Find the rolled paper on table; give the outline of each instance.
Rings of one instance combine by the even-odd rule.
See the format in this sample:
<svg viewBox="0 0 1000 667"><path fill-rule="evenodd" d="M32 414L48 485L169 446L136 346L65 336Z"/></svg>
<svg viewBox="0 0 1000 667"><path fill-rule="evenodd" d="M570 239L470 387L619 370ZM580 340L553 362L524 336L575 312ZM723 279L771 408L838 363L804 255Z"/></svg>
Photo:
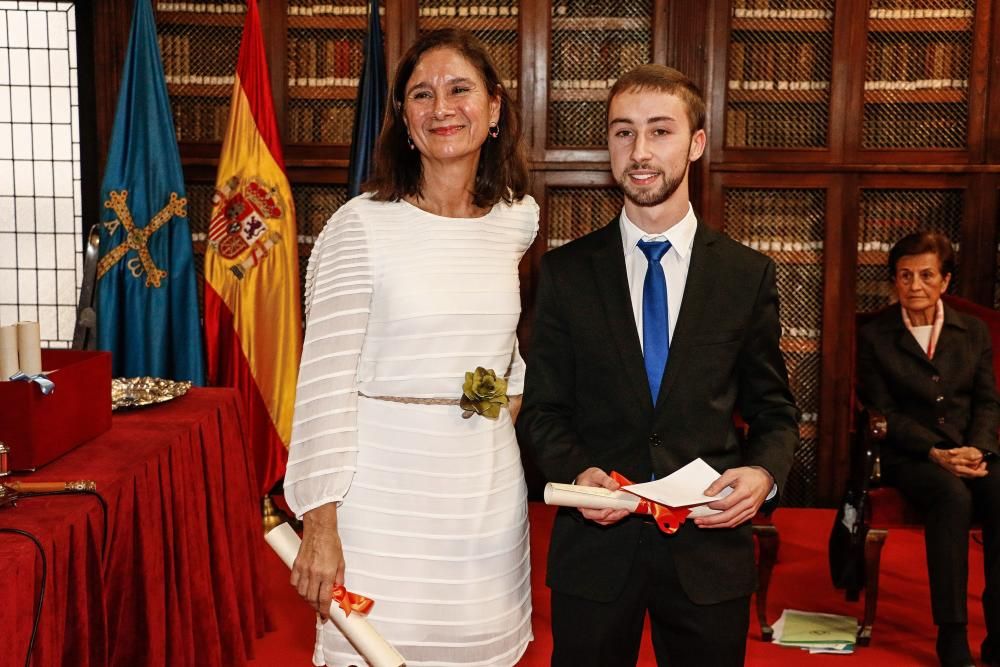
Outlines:
<svg viewBox="0 0 1000 667"><path fill-rule="evenodd" d="M347 614L336 600L331 605L329 616L339 630L365 660L373 667L401 667L406 664L404 658L383 638L376 631L366 619L364 613L357 611ZM290 570L299 551L301 540L292 528L285 522L270 531L264 536L266 541Z"/></svg>
<svg viewBox="0 0 1000 667"><path fill-rule="evenodd" d="M40 374L42 370L40 340L40 331L38 322L19 322L17 326L17 350L20 368L26 375L33 376Z"/></svg>
<svg viewBox="0 0 1000 667"><path fill-rule="evenodd" d="M611 491L605 488L553 483L547 483L544 489L544 500L546 504L558 506L572 507L584 509L623 509L633 513L637 508L641 499L634 494L624 491Z"/></svg>
<svg viewBox="0 0 1000 667"><path fill-rule="evenodd" d="M17 326L16 325L0 326L0 381L6 381L13 375L17 373L20 368L18 360L17 339Z"/></svg>

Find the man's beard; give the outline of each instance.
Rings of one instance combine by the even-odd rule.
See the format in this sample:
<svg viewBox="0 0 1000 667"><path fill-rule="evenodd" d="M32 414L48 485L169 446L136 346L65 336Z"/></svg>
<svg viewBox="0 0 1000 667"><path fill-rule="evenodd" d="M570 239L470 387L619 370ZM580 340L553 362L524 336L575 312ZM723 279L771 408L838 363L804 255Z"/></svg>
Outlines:
<svg viewBox="0 0 1000 667"><path fill-rule="evenodd" d="M625 196L636 205L642 207L654 207L668 200L676 191L686 176L690 163L685 164L684 168L678 175L670 176L666 171L660 170L663 180L661 186L655 190L637 190L633 189L628 177L628 171L642 169L643 167L636 163L632 163L621 175L618 182ZM690 154L691 144L689 140L688 154Z"/></svg>
<svg viewBox="0 0 1000 667"><path fill-rule="evenodd" d="M641 168L637 165L633 165L624 171L618 181L621 188L626 197L637 206L646 207L654 207L668 200L677 190L684 178L686 171L671 177L665 172L660 172L663 178L661 186L655 189L646 189L638 190L633 188L628 176L628 171Z"/></svg>

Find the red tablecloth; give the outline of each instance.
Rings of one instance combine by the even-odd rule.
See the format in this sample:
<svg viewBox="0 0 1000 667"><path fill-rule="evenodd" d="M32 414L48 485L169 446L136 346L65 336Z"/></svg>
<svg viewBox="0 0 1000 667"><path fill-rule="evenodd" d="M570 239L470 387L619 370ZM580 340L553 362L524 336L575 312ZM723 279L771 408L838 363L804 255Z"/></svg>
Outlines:
<svg viewBox="0 0 1000 667"><path fill-rule="evenodd" d="M112 430L76 449L23 480L38 481L92 479L109 506L106 559L102 562L103 520L99 503L94 498L78 496L25 499L16 508L0 510L0 526L24 529L41 539L49 562L42 619L34 649L33 665L123 666L240 666L252 657L252 641L264 631L266 613L259 578L259 557L263 544L255 480L236 392L228 389L192 389L186 396L162 405L114 415ZM31 541L20 536L0 533L0 665L24 665L42 564Z"/></svg>

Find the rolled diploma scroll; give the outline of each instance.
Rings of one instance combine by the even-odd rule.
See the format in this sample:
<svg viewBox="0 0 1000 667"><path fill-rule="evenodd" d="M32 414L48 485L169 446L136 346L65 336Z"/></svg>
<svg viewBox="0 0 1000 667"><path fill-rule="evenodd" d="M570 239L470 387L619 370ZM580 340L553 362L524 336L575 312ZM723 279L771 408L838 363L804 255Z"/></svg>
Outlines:
<svg viewBox="0 0 1000 667"><path fill-rule="evenodd" d="M640 497L626 491L612 491L599 487L595 487L554 483L547 483L544 490L544 503L551 505L589 509L624 509L634 513L640 502Z"/></svg>
<svg viewBox="0 0 1000 667"><path fill-rule="evenodd" d="M7 381L11 376L16 374L21 369L18 361L17 338L17 328L16 324L5 326L0 326L0 381Z"/></svg>
<svg viewBox="0 0 1000 667"><path fill-rule="evenodd" d="M40 330L38 322L19 322L17 326L17 343L20 368L26 375L33 376L40 374L42 370L40 343Z"/></svg>
<svg viewBox="0 0 1000 667"><path fill-rule="evenodd" d="M338 629L359 653L373 667L401 667L406 664L404 659L371 625L362 613L356 611L347 616L342 608L334 602L331 606L329 616ZM292 528L285 522L265 534L265 540L290 570L300 547L301 540Z"/></svg>

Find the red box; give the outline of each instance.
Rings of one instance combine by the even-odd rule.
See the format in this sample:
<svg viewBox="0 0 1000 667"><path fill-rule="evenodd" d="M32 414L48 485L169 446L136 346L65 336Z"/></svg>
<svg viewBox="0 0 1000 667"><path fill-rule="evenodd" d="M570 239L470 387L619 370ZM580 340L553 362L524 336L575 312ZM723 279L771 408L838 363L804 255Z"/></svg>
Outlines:
<svg viewBox="0 0 1000 667"><path fill-rule="evenodd" d="M109 352L65 350L42 350L42 365L48 377L57 386L50 395L44 396L36 383L0 381L0 439L10 448L9 466L12 471L34 469L44 465L84 442L110 429L111 425L111 356Z"/></svg>

